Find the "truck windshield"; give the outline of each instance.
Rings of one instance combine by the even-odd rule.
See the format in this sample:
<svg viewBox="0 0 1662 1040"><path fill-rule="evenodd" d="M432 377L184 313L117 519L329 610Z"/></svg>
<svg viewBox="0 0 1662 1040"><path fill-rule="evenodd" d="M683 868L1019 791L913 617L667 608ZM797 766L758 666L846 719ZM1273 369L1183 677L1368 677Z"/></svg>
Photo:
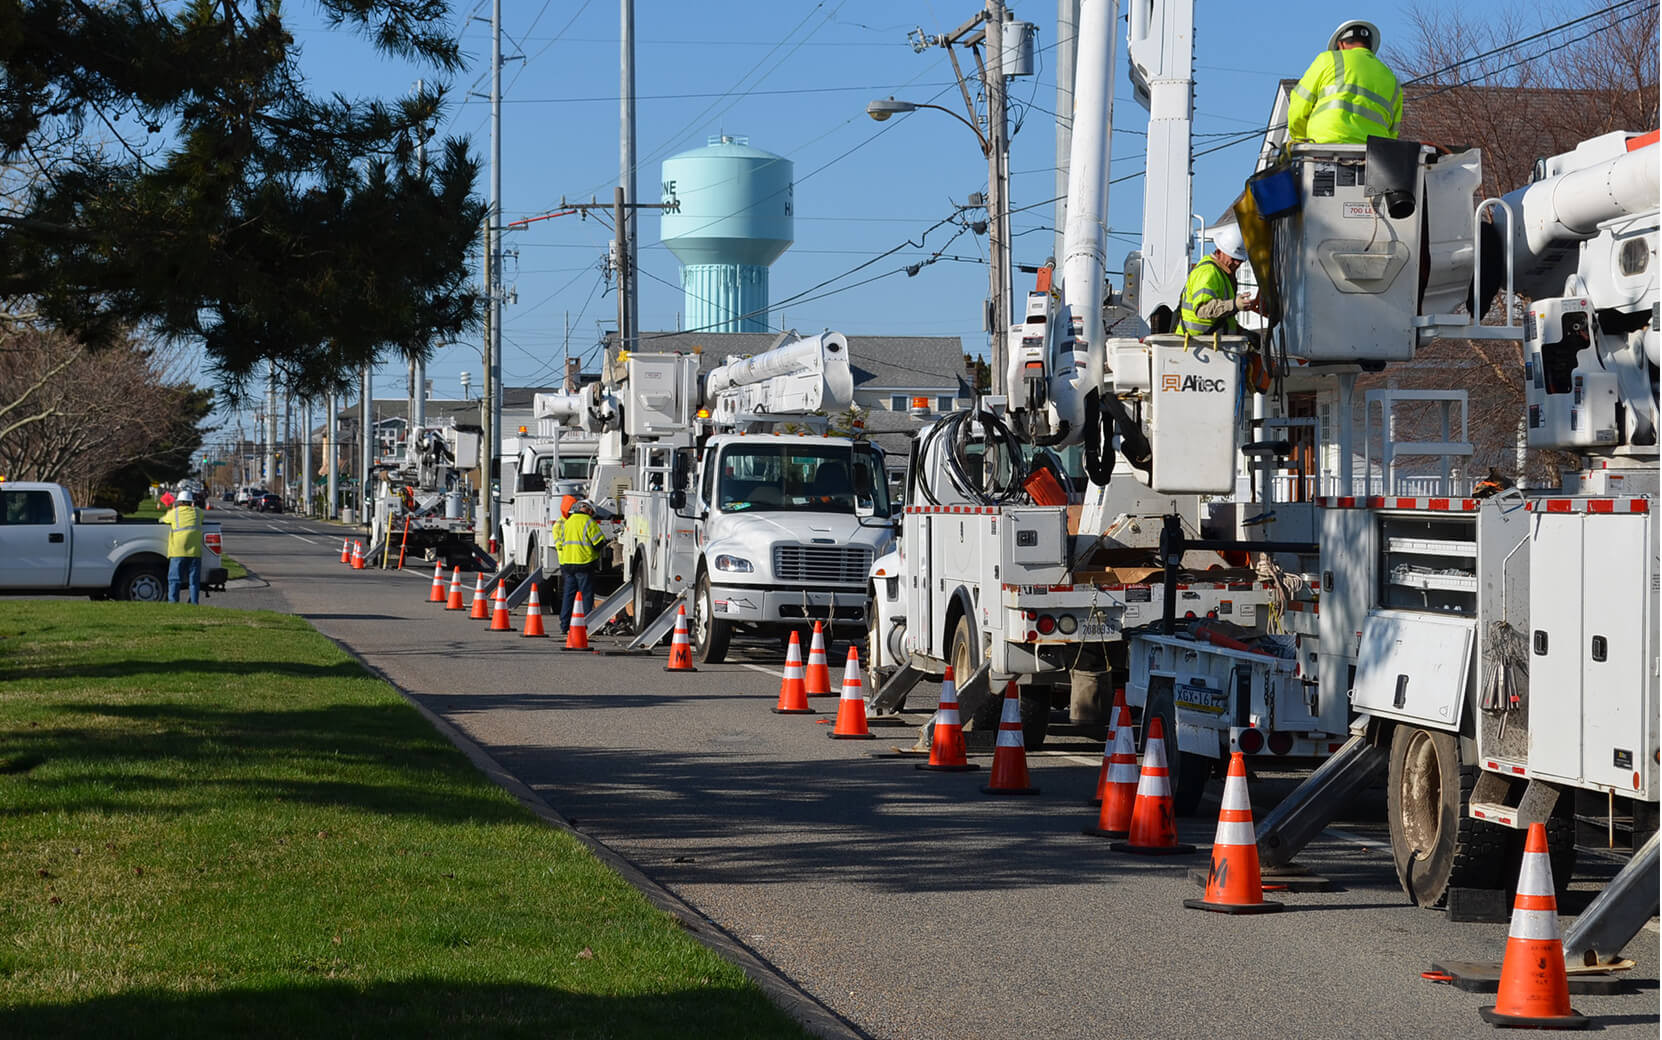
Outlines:
<svg viewBox="0 0 1662 1040"><path fill-rule="evenodd" d="M728 446L722 453L715 505L723 511L781 511L851 513L869 510L875 515L887 517L889 510L888 486L879 455L868 446L837 446L741 444Z"/></svg>
<svg viewBox="0 0 1662 1040"><path fill-rule="evenodd" d="M558 479L565 480L585 480L592 476L595 464L595 456L562 456L559 460L559 470Z"/></svg>

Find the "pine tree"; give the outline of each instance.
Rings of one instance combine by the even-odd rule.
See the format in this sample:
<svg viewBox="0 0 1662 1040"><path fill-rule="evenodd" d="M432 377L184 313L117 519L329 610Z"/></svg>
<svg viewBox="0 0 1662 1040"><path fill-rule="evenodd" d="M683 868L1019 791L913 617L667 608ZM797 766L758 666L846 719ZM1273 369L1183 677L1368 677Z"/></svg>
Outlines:
<svg viewBox="0 0 1662 1040"><path fill-rule="evenodd" d="M386 354L425 355L433 341L456 336L478 320L467 255L485 213L472 191L478 165L461 140L437 141L423 164L416 145L441 110L442 87L391 102L308 94L280 5L267 0L192 0L169 6L134 0L0 0L0 157L29 188L0 213L0 295L30 301L41 317L95 347L134 327L202 345L222 383L235 392L270 359L297 393L315 393ZM446 0L315 0L333 25L362 32L383 52L454 71L461 57L446 29Z"/></svg>

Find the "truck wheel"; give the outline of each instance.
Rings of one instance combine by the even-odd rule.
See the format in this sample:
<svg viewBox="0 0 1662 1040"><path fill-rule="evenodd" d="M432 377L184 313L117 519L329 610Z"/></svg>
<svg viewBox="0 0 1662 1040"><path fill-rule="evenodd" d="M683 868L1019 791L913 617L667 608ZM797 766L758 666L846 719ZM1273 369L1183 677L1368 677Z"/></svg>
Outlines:
<svg viewBox="0 0 1662 1040"><path fill-rule="evenodd" d="M1215 761L1203 755L1183 752L1178 746L1175 701L1171 678L1152 677L1142 720L1145 749L1149 720L1157 715L1161 719L1164 748L1172 790L1174 809L1177 815L1188 817L1196 815Z"/></svg>
<svg viewBox="0 0 1662 1040"><path fill-rule="evenodd" d="M707 664L721 663L725 658L731 635L731 623L714 616L713 598L708 573L701 573L697 582L691 634L693 655L698 663Z"/></svg>
<svg viewBox="0 0 1662 1040"><path fill-rule="evenodd" d="M637 557L632 569L633 581L631 602L633 613L630 625L633 635L640 636L657 615L656 599L646 585L646 572L644 564L644 557Z"/></svg>
<svg viewBox="0 0 1662 1040"><path fill-rule="evenodd" d="M1501 888L1509 829L1471 818L1466 810L1478 770L1460 762L1458 738L1451 733L1399 724L1392 733L1387 786L1387 815L1394 863L1402 888L1418 906L1442 906L1451 887Z"/></svg>
<svg viewBox="0 0 1662 1040"><path fill-rule="evenodd" d="M1029 687L1020 690L1020 715L1022 723L1024 750L1036 750L1042 748L1046 739L1052 710L1051 704L1052 696L1049 687Z"/></svg>
<svg viewBox="0 0 1662 1040"><path fill-rule="evenodd" d="M167 570L163 565L152 563L128 564L120 570L112 586L112 598L119 600L142 602L164 602L167 597Z"/></svg>
<svg viewBox="0 0 1662 1040"><path fill-rule="evenodd" d="M880 655L880 637L874 593L868 591L868 597L866 613L866 645L864 653L864 661L870 683L868 695L874 696L895 669L885 668L880 670L878 666ZM892 710L899 712L904 709L906 701L904 695Z"/></svg>

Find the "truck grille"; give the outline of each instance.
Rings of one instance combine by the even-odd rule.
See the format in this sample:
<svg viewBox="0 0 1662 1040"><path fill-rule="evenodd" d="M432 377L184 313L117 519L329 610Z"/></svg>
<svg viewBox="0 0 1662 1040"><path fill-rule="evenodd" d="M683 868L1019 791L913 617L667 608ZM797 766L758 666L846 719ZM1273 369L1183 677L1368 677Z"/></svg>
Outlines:
<svg viewBox="0 0 1662 1040"><path fill-rule="evenodd" d="M778 544L773 547L773 568L775 581L820 584L864 584L869 574L872 558L872 549L862 546L830 546Z"/></svg>

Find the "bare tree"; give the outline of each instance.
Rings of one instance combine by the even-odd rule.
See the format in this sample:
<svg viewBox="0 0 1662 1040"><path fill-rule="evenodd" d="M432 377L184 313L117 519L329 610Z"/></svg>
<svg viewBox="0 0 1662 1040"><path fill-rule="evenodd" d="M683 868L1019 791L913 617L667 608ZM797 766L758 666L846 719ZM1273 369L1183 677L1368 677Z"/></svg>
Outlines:
<svg viewBox="0 0 1662 1040"><path fill-rule="evenodd" d="M32 329L0 333L0 386L8 389L0 403L0 473L15 479L55 480L66 484L79 501L90 501L94 488L117 468L146 459L173 437L179 405L191 388L169 381L165 358L133 338L95 355L63 334Z"/></svg>

